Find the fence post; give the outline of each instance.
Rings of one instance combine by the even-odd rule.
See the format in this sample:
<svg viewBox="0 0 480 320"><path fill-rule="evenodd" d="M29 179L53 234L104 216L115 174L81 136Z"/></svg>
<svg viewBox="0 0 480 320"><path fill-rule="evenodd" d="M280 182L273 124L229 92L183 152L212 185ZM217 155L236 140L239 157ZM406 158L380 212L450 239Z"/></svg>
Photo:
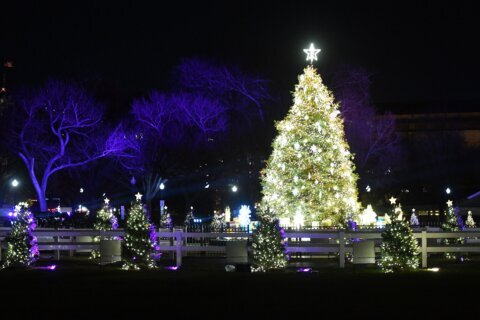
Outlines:
<svg viewBox="0 0 480 320"><path fill-rule="evenodd" d="M428 263L427 262L427 232L426 230L422 230L421 235L421 244L422 262L422 268L427 268Z"/></svg>
<svg viewBox="0 0 480 320"><path fill-rule="evenodd" d="M182 231L175 231L174 234L176 241L176 265L177 267L181 267L182 263Z"/></svg>
<svg viewBox="0 0 480 320"><path fill-rule="evenodd" d="M57 247L55 251L54 252L54 259L58 261L59 259L60 261L60 251L58 247L59 243L59 236L55 236L53 237L54 239L54 243L56 246Z"/></svg>
<svg viewBox="0 0 480 320"><path fill-rule="evenodd" d="M345 232L344 230L340 230L339 233L339 266L340 268L344 268L345 266Z"/></svg>

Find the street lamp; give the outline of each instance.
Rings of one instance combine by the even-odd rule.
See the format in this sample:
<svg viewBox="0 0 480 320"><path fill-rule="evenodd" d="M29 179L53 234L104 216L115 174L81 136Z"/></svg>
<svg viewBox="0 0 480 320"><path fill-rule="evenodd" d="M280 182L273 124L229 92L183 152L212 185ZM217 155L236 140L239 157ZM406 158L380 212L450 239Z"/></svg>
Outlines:
<svg viewBox="0 0 480 320"><path fill-rule="evenodd" d="M447 193L445 194L450 194L451 192L451 190L448 186L445 191Z"/></svg>
<svg viewBox="0 0 480 320"><path fill-rule="evenodd" d="M235 185L233 185L231 189L233 193L234 192L237 192L238 191L238 187Z"/></svg>
<svg viewBox="0 0 480 320"><path fill-rule="evenodd" d="M17 179L13 179L11 183L11 185L13 188L13 200L15 206L16 204L16 192L17 188L19 185L19 181Z"/></svg>
<svg viewBox="0 0 480 320"><path fill-rule="evenodd" d="M165 202L162 195L162 192L165 188L166 187L165 184L164 182L166 182L168 180L163 180L165 181L160 183L159 187L160 191L160 224L158 225L161 225L161 221L162 217L165 213Z"/></svg>

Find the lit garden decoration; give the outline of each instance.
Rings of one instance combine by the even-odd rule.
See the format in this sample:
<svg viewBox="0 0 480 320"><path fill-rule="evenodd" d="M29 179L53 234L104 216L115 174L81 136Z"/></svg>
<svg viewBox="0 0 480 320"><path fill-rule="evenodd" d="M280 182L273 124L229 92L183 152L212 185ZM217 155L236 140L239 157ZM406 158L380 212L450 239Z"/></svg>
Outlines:
<svg viewBox="0 0 480 320"><path fill-rule="evenodd" d="M15 206L14 219L12 222L11 234L7 237L7 248L5 257L5 261L0 268L1 269L12 267L28 267L37 260L39 254L36 237L32 234L36 226L32 214L28 207L27 203L22 202Z"/></svg>
<svg viewBox="0 0 480 320"><path fill-rule="evenodd" d="M150 223L148 218L143 209L143 205L141 201L142 194L137 193L135 203L133 203L126 222L125 233L124 249L122 253L124 257L124 262L123 269L128 270L138 270L144 268L151 269L156 268L156 264L152 256L156 247L155 231L154 226Z"/></svg>
<svg viewBox="0 0 480 320"><path fill-rule="evenodd" d="M323 83L315 68L311 64L304 69L295 88L293 105L285 119L275 124L279 132L273 143L273 151L262 174L263 198L263 207L269 207L278 218L296 220L303 216L302 220L305 224L320 223L324 225L345 226L349 220L354 220L359 212L358 192L356 186L357 176L354 171L353 157L349 150L349 146L344 136L343 120L340 115L339 104L334 102L334 96ZM312 43L309 49L305 49L309 61L317 60L316 55L320 50L314 48Z"/></svg>

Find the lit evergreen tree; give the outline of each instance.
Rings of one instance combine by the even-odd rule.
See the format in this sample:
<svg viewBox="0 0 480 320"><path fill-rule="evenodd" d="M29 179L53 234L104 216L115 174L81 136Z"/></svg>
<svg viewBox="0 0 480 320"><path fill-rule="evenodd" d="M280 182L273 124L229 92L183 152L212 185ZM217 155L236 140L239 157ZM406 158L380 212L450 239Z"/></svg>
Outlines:
<svg viewBox="0 0 480 320"><path fill-rule="evenodd" d="M190 212L188 212L185 218L184 222L184 226L190 226L193 221L195 218L194 214L193 207L189 208L191 209Z"/></svg>
<svg viewBox="0 0 480 320"><path fill-rule="evenodd" d="M286 252L286 246L284 230L279 225L279 220L271 217L274 215L266 209L266 212L257 211L259 218L259 224L253 235L253 262L252 271L257 272L264 272L272 270L284 269L287 265L288 259Z"/></svg>
<svg viewBox="0 0 480 320"><path fill-rule="evenodd" d="M94 226L95 230L102 231L116 230L118 227L118 221L116 217L113 213L113 211L109 204L109 199L105 197L103 207L97 212L96 221L94 222ZM92 250L90 258L95 259L100 257L100 251L96 250ZM100 242L100 237L94 237L94 242Z"/></svg>
<svg viewBox="0 0 480 320"><path fill-rule="evenodd" d="M348 219L356 219L360 209L356 184L357 176L354 171L353 157L349 150L349 146L344 136L344 129L343 120L340 115L339 104L334 102L334 96L322 82L321 78L314 67L308 66L299 78L299 82L295 88L293 105L285 119L276 124L278 135L273 142L273 151L262 174L263 198L262 207L269 207L277 218L289 218L292 222L296 216L303 215L305 224L317 221L324 225L346 226Z"/></svg>
<svg viewBox="0 0 480 320"><path fill-rule="evenodd" d="M144 211L143 205L141 201L141 196L138 192L136 195L137 200L132 205L126 222L125 233L124 250L122 251L124 258L124 262L123 269L128 270L133 269L137 270L143 268L155 268L156 266L154 259L152 257L156 248L156 239L154 226L150 223L149 219Z"/></svg>
<svg viewBox="0 0 480 320"><path fill-rule="evenodd" d="M226 225L225 218L225 214L219 211L215 211L212 221L210 225L211 230L217 232L221 231Z"/></svg>
<svg viewBox="0 0 480 320"><path fill-rule="evenodd" d="M414 227L419 226L419 222L418 218L415 213L415 210L412 210L412 214L410 220L410 226Z"/></svg>
<svg viewBox="0 0 480 320"><path fill-rule="evenodd" d="M417 241L408 222L404 219L400 204L393 208L391 215L391 223L386 225L384 232L382 234L383 242L381 246L381 258L379 265L384 272L392 272L413 270L418 268L419 264L419 250ZM391 203L394 205L395 201Z"/></svg>
<svg viewBox="0 0 480 320"><path fill-rule="evenodd" d="M172 226L172 220L170 215L165 206L165 211L163 215L161 217L161 221L160 221L162 229L163 228L171 228Z"/></svg>
<svg viewBox="0 0 480 320"><path fill-rule="evenodd" d="M476 224L472 216L472 212L470 211L468 211L468 215L467 217L466 224L465 222L466 227L471 228L475 228L476 226Z"/></svg>
<svg viewBox="0 0 480 320"><path fill-rule="evenodd" d="M450 199L447 203L447 210L444 223L442 225L442 229L445 231L461 231L464 227L462 218L458 214L453 206L453 203ZM446 245L462 244L465 240L462 238L445 238L442 242ZM450 252L446 252L444 256L448 259L453 259L457 258L458 254Z"/></svg>
<svg viewBox="0 0 480 320"><path fill-rule="evenodd" d="M5 255L5 260L0 269L11 267L28 267L38 259L39 254L36 237L33 234L36 225L34 221L33 215L29 209L27 203L22 202L15 206L14 214L14 218L12 222L11 232L7 238L7 247Z"/></svg>

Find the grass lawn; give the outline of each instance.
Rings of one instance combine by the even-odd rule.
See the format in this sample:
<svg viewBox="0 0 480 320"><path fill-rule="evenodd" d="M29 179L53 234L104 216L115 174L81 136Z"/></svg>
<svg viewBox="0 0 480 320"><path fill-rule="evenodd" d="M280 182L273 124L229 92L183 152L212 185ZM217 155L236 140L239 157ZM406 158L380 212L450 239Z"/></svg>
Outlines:
<svg viewBox="0 0 480 320"><path fill-rule="evenodd" d="M263 314L267 316L287 314L299 316L306 313L322 314L353 315L365 318L397 314L416 315L415 308L420 308L423 315L441 315L453 308L456 314L476 313L479 298L476 293L480 287L480 266L477 262L443 265L440 272L421 271L401 274L382 274L377 268L348 266L342 270L334 267L320 268L312 273L299 273L293 269L280 273L254 274L246 272L224 272L222 259L185 258L183 268L177 271L166 270L162 267L157 271L123 271L115 266L102 267L89 260L76 258L58 262L56 270L5 270L0 273L0 310L20 310L25 314L41 314L66 319L73 315L86 317L92 315L113 316L126 314L132 311L161 318L166 315L191 316L224 319L241 315L245 316ZM50 265L49 261L42 261L39 265ZM0 313L0 319L4 320L4 313Z"/></svg>

